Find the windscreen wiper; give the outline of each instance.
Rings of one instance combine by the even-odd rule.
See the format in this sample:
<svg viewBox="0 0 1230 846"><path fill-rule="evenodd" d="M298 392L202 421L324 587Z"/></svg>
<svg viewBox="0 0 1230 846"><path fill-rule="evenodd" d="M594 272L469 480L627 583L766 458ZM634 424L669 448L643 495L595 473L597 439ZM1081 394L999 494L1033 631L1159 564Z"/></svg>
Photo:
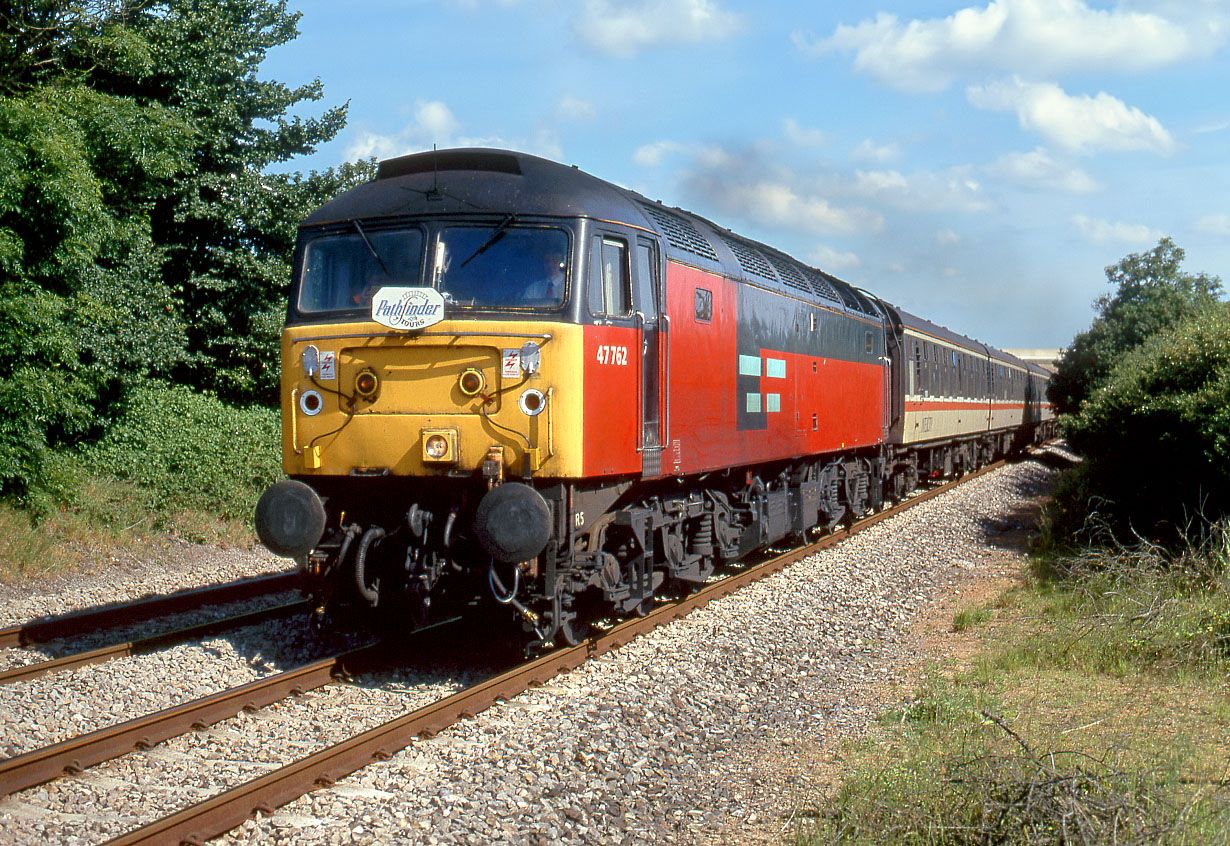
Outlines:
<svg viewBox="0 0 1230 846"><path fill-rule="evenodd" d="M392 275L379 254L359 223L357 218L352 221L356 230L386 276L392 279Z"/></svg>
<svg viewBox="0 0 1230 846"><path fill-rule="evenodd" d="M464 267L475 258L483 253L501 239L509 226L516 218L516 214L508 214L497 226L485 242L472 254L467 259L461 263L460 267Z"/></svg>

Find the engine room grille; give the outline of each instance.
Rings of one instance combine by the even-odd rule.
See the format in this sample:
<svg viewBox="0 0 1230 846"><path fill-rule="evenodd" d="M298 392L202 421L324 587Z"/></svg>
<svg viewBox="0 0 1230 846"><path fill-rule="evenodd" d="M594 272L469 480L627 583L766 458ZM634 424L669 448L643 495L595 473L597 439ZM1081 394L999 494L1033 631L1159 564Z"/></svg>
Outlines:
<svg viewBox="0 0 1230 846"><path fill-rule="evenodd" d="M802 274L793 264L777 257L771 255L767 257L783 283L791 287L808 294L815 294L815 291Z"/></svg>
<svg viewBox="0 0 1230 846"><path fill-rule="evenodd" d="M769 263L761 253L748 245L723 236L722 240L736 257L745 272L756 275L769 280L777 280L773 270Z"/></svg>
<svg viewBox="0 0 1230 846"><path fill-rule="evenodd" d="M841 300L836 290L822 274L808 270L808 276L820 295L825 298L835 302L840 302Z"/></svg>
<svg viewBox="0 0 1230 846"><path fill-rule="evenodd" d="M716 252L708 241L685 219L656 206L642 203L642 206L664 231L670 245L678 249L716 262L720 261Z"/></svg>

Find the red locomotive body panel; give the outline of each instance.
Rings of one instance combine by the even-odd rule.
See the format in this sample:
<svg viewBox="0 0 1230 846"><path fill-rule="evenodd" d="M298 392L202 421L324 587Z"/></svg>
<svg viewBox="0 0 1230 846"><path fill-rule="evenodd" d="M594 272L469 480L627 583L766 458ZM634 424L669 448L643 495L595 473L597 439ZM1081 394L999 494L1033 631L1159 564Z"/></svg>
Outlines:
<svg viewBox="0 0 1230 846"><path fill-rule="evenodd" d="M639 395L641 380L640 333L637 329L621 326L592 325L584 327L583 373L584 391L583 474L588 477L641 472L641 456L637 453L640 409Z"/></svg>
<svg viewBox="0 0 1230 846"><path fill-rule="evenodd" d="M883 441L884 402L887 374L883 365L760 348L755 356L739 355L739 322L752 316L738 314L737 282L672 262L667 265L667 301L671 324L669 359L670 440L677 443L681 457L680 474L700 473L727 467L876 445ZM752 403L764 414L764 426L740 429L737 409L748 407L748 393L757 394ZM739 386L740 361L757 359L759 372L758 391L745 391ZM709 292L712 304L710 319L700 320L694 310L697 288Z"/></svg>

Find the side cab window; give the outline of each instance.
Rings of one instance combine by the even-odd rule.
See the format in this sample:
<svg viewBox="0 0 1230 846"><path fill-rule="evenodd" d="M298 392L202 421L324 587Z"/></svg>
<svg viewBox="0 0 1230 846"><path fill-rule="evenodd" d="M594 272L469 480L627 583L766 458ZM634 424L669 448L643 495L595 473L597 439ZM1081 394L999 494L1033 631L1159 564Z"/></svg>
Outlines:
<svg viewBox="0 0 1230 846"><path fill-rule="evenodd" d="M646 322L651 323L655 322L659 313L657 276L658 270L656 245L643 239L638 241L636 257L636 276L634 292L634 308L642 314Z"/></svg>
<svg viewBox="0 0 1230 846"><path fill-rule="evenodd" d="M628 243L623 239L605 235L594 235L591 244L588 301L590 313L596 317L624 317L632 313L632 293Z"/></svg>

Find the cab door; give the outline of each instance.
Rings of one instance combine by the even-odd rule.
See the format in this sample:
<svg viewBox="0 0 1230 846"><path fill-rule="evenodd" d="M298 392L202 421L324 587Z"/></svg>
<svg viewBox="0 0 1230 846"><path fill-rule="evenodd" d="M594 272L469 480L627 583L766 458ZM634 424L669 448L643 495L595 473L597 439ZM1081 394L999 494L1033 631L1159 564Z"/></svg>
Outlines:
<svg viewBox="0 0 1230 846"><path fill-rule="evenodd" d="M662 473L662 454L669 437L668 428L669 404L663 401L663 387L668 383L665 372L669 360L665 349L669 334L669 319L666 315L658 244L651 238L637 237L633 259L633 310L639 324L640 336L639 364L640 368L639 414L641 431L638 448L642 457L642 475L656 476Z"/></svg>

